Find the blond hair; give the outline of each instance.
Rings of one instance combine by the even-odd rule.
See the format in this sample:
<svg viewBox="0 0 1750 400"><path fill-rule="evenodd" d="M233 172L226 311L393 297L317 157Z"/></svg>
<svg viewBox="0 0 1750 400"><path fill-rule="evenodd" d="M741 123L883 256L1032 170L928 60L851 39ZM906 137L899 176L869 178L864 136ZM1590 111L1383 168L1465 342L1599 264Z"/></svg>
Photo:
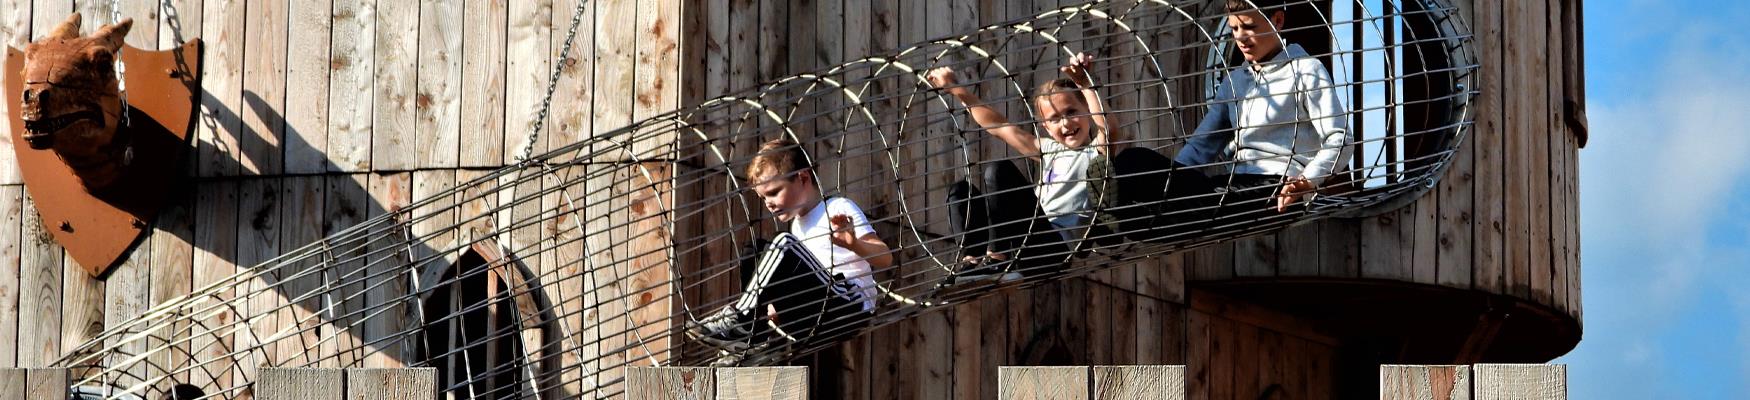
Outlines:
<svg viewBox="0 0 1750 400"><path fill-rule="evenodd" d="M757 180L767 176L775 177L792 174L802 170L812 168L807 157L800 145L790 139L777 139L764 143L748 165L746 171L747 177L750 181Z"/></svg>

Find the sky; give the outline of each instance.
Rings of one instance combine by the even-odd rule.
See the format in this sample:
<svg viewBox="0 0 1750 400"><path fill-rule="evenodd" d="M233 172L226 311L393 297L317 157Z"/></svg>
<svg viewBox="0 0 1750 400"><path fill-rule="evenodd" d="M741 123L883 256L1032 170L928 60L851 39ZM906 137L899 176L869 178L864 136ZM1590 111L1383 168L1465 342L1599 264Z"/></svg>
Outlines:
<svg viewBox="0 0 1750 400"><path fill-rule="evenodd" d="M1554 362L1567 364L1571 399L1729 399L1750 394L1750 100L1750 44L1741 30L1750 20L1750 2L1719 0L1673 2L1660 0L1585 0L1586 74L1590 142L1580 153L1584 337L1576 349Z"/></svg>

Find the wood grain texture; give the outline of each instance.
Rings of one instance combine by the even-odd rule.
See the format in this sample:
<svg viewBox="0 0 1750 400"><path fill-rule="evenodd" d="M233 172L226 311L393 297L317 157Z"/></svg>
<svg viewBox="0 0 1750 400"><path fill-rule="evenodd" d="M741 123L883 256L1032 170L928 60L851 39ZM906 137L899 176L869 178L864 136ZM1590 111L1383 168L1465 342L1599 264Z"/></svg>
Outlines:
<svg viewBox="0 0 1750 400"><path fill-rule="evenodd" d="M461 97L458 117L461 122L460 150L458 164L463 167L485 167L502 165L504 159L507 80L506 42L508 26L509 6L505 0L465 1L463 17L461 93L469 94Z"/></svg>
<svg viewBox="0 0 1750 400"><path fill-rule="evenodd" d="M345 398L344 390L346 381L342 369L294 368L262 368L254 387L254 395L256 400L341 400Z"/></svg>
<svg viewBox="0 0 1750 400"><path fill-rule="evenodd" d="M629 400L703 400L716 398L716 371L710 368L684 367L631 367L627 375L627 395Z"/></svg>
<svg viewBox="0 0 1750 400"><path fill-rule="evenodd" d="M418 18L416 57L417 74L412 101L414 125L412 133L416 157L411 165L418 168L456 168L459 164L462 133L461 124L462 89L465 82L463 71L465 34L468 30L464 24L467 5L463 0L421 1L417 10Z"/></svg>
<svg viewBox="0 0 1750 400"><path fill-rule="evenodd" d="M1474 399L1479 400L1503 400L1507 399L1528 400L1561 400L1567 398L1567 378L1566 365L1508 364L1478 364L1473 367L1474 387Z"/></svg>
<svg viewBox="0 0 1750 400"><path fill-rule="evenodd" d="M1380 396L1382 400L1471 400L1471 367L1465 366L1381 365L1380 370Z"/></svg>
<svg viewBox="0 0 1750 400"><path fill-rule="evenodd" d="M330 0L293 0L286 6L290 25L286 35L285 45L289 52L285 61L285 94L283 148L284 173L292 174L322 173L330 170L328 132L329 127L331 62L331 33L333 5Z"/></svg>
<svg viewBox="0 0 1750 400"><path fill-rule="evenodd" d="M1088 399L1090 395L1090 367L1018 367L1004 366L999 368L998 399L1007 400L1051 399L1056 400L1067 400Z"/></svg>
<svg viewBox="0 0 1750 400"><path fill-rule="evenodd" d="M21 234L18 351L18 367L43 367L59 357L62 346L61 333L63 316L62 301L63 250L53 240L28 195L25 194L22 213Z"/></svg>
<svg viewBox="0 0 1750 400"><path fill-rule="evenodd" d="M288 87L288 31L289 18L288 1L270 1L266 2L251 2L242 9L245 28L243 42L247 47L243 51L242 107L233 110L242 117L242 130L238 137L240 151L237 162L241 164L239 173L245 175L276 175L284 171L284 148L285 118ZM215 46L209 41L206 46Z"/></svg>
<svg viewBox="0 0 1750 400"><path fill-rule="evenodd" d="M27 282L22 281L22 272L20 268L23 200L22 196L23 187L18 185L0 185L0 310L11 310L0 314L0 343L8 343L12 345L0 346L0 368L18 367L18 356L23 347L19 339L21 318L21 290Z"/></svg>
<svg viewBox="0 0 1750 400"><path fill-rule="evenodd" d="M67 369L57 368L29 368L26 377L26 393L25 400L62 400L68 398L69 376Z"/></svg>
<svg viewBox="0 0 1750 400"><path fill-rule="evenodd" d="M246 39L246 15L243 0L217 0L203 3L199 10L202 15L199 35L203 40L201 78L200 114L197 121L196 144L197 176L229 176L238 174L243 153L242 119L247 112L243 100Z"/></svg>
<svg viewBox="0 0 1750 400"><path fill-rule="evenodd" d="M757 368L724 368L716 370L716 392L718 400L803 400L808 398L808 370L804 367L759 367Z"/></svg>
<svg viewBox="0 0 1750 400"><path fill-rule="evenodd" d="M419 147L425 143L420 136L435 138L445 137L442 133L434 131L416 131L416 106L419 52L419 3L403 1L377 2L375 13L374 52L372 134L370 144L373 171L404 171L423 166L418 163L428 149Z"/></svg>
<svg viewBox="0 0 1750 400"><path fill-rule="evenodd" d="M529 143L529 136L548 81L550 72L552 23L552 0L537 0L533 1L510 1L509 6L508 47L506 47L506 82L503 141L504 145L503 162L507 164L523 153L525 147L534 146L534 153L538 154L546 147L541 143ZM628 20L633 16L629 12L623 16ZM629 41L623 45L627 47L632 45Z"/></svg>
<svg viewBox="0 0 1750 400"><path fill-rule="evenodd" d="M1102 400L1136 399L1180 400L1187 398L1185 377L1186 367L1181 365L1170 366L1158 365L1156 366L1095 366L1092 371L1093 387L1093 399Z"/></svg>
<svg viewBox="0 0 1750 400"><path fill-rule="evenodd" d="M345 370L346 399L353 400L421 400L437 398L437 389L436 370L432 368L365 368Z"/></svg>
<svg viewBox="0 0 1750 400"><path fill-rule="evenodd" d="M376 44L375 21L376 3L371 1L353 0L334 0L331 27L331 75L329 84L328 157L332 164L329 171L342 172L357 172L368 171L372 168L371 157L372 132L374 119L375 51Z"/></svg>
<svg viewBox="0 0 1750 400"><path fill-rule="evenodd" d="M1473 263L1473 288L1494 293L1504 293L1505 255L1503 185L1504 130L1502 88L1504 51L1502 40L1502 10L1504 2L1500 0L1475 0L1474 16L1476 41L1480 50L1479 59L1482 89L1477 104L1476 135L1471 144L1476 149L1474 171L1476 183L1474 195L1475 218L1472 227L1474 252Z"/></svg>
<svg viewBox="0 0 1750 400"><path fill-rule="evenodd" d="M0 397L12 399L21 399L25 397L27 393L27 374L28 370L24 369L7 367L8 368L0 368Z"/></svg>

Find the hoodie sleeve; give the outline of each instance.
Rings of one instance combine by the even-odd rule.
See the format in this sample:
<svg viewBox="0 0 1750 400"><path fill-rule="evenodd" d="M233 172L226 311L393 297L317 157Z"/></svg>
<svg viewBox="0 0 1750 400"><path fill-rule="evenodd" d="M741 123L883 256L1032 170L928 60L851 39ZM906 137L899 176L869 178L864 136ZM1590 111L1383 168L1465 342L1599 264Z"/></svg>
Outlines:
<svg viewBox="0 0 1750 400"><path fill-rule="evenodd" d="M1214 163L1222 160L1228 144L1232 142L1234 133L1231 122L1231 110L1234 100L1227 92L1234 90L1231 73L1217 88L1210 101L1209 109L1187 141L1174 158L1180 165L1195 166Z"/></svg>
<svg viewBox="0 0 1750 400"><path fill-rule="evenodd" d="M1300 176L1311 180L1315 185L1320 184L1335 170L1348 162L1348 150L1349 139L1346 110L1338 97L1335 85L1329 73L1316 58L1302 58L1296 65L1300 85L1297 89L1304 94L1301 98L1301 107L1308 113L1309 121L1322 144Z"/></svg>

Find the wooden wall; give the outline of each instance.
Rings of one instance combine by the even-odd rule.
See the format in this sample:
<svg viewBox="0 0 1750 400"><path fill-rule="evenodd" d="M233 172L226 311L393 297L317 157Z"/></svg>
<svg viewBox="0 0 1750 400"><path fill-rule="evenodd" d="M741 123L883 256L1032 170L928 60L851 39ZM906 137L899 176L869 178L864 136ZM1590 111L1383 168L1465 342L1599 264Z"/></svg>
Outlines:
<svg viewBox="0 0 1750 400"><path fill-rule="evenodd" d="M126 0L122 14L136 20L127 42L139 48L168 48L198 36L205 44L199 119L188 159L189 180L172 189L171 206L161 214L148 238L106 279L90 279L45 232L12 159L12 142L0 138L0 308L19 312L0 313L0 340L19 344L0 347L0 367L44 367L103 330L139 316L150 307L368 219L394 211L512 162L527 146L537 153L680 106L682 0L589 0L546 127L530 144L530 127L579 0L394 1L346 0L172 0L160 9L155 1ZM109 1L0 1L0 39L18 48L74 11L83 11L87 31L109 19ZM461 211L415 227L431 231L459 220L489 229L493 218L473 219L492 205L470 204ZM405 354L388 351L353 360L343 355L327 362L387 368L407 363ZM543 245L539 226L511 234L511 250ZM298 357L304 349L284 346L261 355L277 361ZM562 267L545 258L523 260L533 271ZM548 205L532 204L522 213L556 209L557 196ZM367 326L366 339L394 327ZM603 164L578 168L639 168L634 166ZM583 299L574 293L550 293L553 298ZM659 240L620 236L623 241Z"/></svg>

